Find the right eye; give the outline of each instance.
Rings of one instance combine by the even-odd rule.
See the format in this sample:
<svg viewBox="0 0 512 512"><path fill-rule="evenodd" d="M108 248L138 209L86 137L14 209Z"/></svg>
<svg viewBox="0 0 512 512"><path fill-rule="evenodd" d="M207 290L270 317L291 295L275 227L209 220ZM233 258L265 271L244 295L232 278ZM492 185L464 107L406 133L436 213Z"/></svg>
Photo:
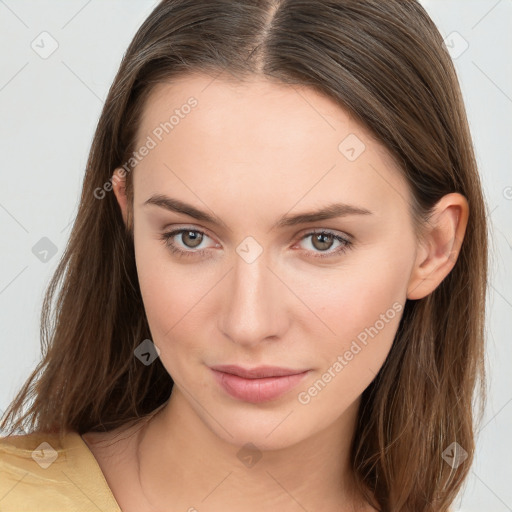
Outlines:
<svg viewBox="0 0 512 512"><path fill-rule="evenodd" d="M207 252L205 248L198 250L187 250L187 249L192 249L199 246L205 237L210 238L204 232L189 228L182 228L180 229L176 229L168 232L162 233L160 238L169 249L180 257L183 256L192 256L203 255ZM181 235L181 245L184 249L180 247L174 238Z"/></svg>

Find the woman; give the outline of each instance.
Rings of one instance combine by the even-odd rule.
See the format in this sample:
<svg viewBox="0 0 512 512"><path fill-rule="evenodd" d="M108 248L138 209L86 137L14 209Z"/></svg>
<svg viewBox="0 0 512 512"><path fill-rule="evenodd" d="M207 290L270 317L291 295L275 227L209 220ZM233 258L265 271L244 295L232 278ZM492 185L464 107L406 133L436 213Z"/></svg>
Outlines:
<svg viewBox="0 0 512 512"><path fill-rule="evenodd" d="M44 300L42 322L47 349L39 366L9 408L2 427L20 428L26 419L28 434L1 439L0 452L2 510L82 510L143 511L315 510L448 511L466 477L474 455L472 403L476 383L484 381L483 356L487 253L486 211L458 80L437 28L418 2L398 0L216 1L164 0L153 10L130 44L107 98L92 145L77 218L68 245ZM61 281L53 324L51 302ZM32 395L35 399L23 416L20 408Z"/></svg>

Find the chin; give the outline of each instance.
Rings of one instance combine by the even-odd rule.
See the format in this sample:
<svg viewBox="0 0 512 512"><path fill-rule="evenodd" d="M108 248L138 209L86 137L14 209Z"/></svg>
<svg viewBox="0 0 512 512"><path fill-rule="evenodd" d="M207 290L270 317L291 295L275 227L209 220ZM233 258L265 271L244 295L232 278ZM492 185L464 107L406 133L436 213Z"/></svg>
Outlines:
<svg viewBox="0 0 512 512"><path fill-rule="evenodd" d="M241 412L216 416L215 419L207 418L207 425L217 436L228 443L241 448L245 447L249 450L250 443L260 451L277 450L289 447L303 440L309 434L302 421L301 428L297 430L297 423L296 418L292 418L293 407L288 406L272 411L259 409L249 413Z"/></svg>

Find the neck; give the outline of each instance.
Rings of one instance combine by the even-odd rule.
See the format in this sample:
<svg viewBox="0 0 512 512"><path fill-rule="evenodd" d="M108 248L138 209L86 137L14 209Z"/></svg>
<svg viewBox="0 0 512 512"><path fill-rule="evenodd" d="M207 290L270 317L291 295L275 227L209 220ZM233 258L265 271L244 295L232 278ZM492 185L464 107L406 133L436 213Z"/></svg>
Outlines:
<svg viewBox="0 0 512 512"><path fill-rule="evenodd" d="M252 444L229 443L212 432L196 414L184 395L175 387L170 399L146 424L140 431L137 443L137 452L139 479L142 491L149 504L156 509L163 509L171 502L174 510L208 510L209 512L239 510L254 512L264 509L278 509L282 512L317 509L338 511L368 510L356 492L350 465L350 448L359 402L355 402L341 417L326 429L293 445L262 451Z"/></svg>

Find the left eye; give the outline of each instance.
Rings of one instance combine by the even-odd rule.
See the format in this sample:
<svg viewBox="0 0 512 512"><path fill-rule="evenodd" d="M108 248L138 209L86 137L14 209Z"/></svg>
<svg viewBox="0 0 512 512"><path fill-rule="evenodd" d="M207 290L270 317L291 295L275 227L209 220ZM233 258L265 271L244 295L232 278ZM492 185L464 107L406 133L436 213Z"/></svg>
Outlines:
<svg viewBox="0 0 512 512"><path fill-rule="evenodd" d="M197 250L190 250L198 247L206 238L211 238L202 231L190 229L178 229L162 234L160 238L171 251L179 256L192 256L206 254L208 251L204 248ZM321 230L308 233L301 238L301 241L312 237L311 242L313 249L311 252L318 252L312 257L330 257L346 251L351 247L352 243L351 241L330 231ZM180 248L174 240L176 235L181 235L181 244L185 249ZM341 244L334 250L328 251L332 246L335 241Z"/></svg>
<svg viewBox="0 0 512 512"><path fill-rule="evenodd" d="M351 243L348 239L346 239L341 236L329 231L316 231L307 234L300 240L311 239L311 246L318 251L325 254L318 254L314 257L325 257L345 251L350 247ZM327 252L331 248L336 241L340 244L335 250Z"/></svg>

